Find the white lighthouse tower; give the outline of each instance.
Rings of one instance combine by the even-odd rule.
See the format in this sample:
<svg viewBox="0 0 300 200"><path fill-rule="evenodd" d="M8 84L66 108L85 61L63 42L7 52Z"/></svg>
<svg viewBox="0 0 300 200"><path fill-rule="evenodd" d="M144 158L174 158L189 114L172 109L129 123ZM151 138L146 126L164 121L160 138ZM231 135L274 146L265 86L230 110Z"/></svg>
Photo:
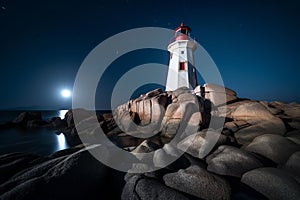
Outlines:
<svg viewBox="0 0 300 200"><path fill-rule="evenodd" d="M192 90L197 86L197 82L195 66L193 53L197 47L196 42L190 38L190 34L191 30L190 27L184 25L182 22L179 27L175 29L175 36L173 41L169 44L168 49L170 53L170 57L168 73L166 85L166 91L172 91L178 88L182 87L186 87Z"/></svg>

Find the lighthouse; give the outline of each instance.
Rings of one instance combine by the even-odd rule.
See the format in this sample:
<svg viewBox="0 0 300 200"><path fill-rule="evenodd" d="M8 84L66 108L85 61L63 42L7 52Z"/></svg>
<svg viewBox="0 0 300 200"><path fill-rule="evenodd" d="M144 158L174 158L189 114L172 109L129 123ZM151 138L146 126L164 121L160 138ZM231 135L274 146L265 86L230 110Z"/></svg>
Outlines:
<svg viewBox="0 0 300 200"><path fill-rule="evenodd" d="M170 57L169 66L166 85L166 91L172 91L178 88L182 87L186 87L192 90L197 86L197 82L195 65L194 60L194 51L196 50L197 46L196 42L192 39L190 37L191 28L182 23L179 27L175 29L174 37L171 42L168 46L168 50L170 53Z"/></svg>

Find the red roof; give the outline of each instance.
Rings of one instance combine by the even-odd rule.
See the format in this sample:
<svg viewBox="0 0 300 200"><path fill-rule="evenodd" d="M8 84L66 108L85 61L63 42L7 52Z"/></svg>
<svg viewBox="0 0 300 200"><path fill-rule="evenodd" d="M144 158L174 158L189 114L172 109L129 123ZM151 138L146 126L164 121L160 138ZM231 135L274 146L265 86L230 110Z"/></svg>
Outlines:
<svg viewBox="0 0 300 200"><path fill-rule="evenodd" d="M185 23L181 23L181 25L175 29L175 33L176 32L183 29L187 29L189 33L190 31L191 33L191 28L185 25L183 24Z"/></svg>

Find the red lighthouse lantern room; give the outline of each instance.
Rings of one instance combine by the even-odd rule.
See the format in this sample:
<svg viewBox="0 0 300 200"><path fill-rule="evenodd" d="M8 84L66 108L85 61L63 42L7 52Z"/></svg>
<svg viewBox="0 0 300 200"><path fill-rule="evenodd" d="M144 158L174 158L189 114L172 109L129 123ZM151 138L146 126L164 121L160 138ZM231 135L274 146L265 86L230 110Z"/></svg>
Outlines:
<svg viewBox="0 0 300 200"><path fill-rule="evenodd" d="M190 32L191 32L191 28L187 26L184 25L184 23L181 23L181 25L175 29L175 40L189 40Z"/></svg>

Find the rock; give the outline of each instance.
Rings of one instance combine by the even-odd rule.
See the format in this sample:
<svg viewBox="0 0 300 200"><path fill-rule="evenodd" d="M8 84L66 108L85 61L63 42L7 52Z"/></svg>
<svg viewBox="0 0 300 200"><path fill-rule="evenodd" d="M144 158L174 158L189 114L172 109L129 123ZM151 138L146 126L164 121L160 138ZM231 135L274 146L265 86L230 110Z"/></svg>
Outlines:
<svg viewBox="0 0 300 200"><path fill-rule="evenodd" d="M291 137L286 137L286 138L299 145L300 145L300 139L299 138Z"/></svg>
<svg viewBox="0 0 300 200"><path fill-rule="evenodd" d="M23 170L17 174L8 181L1 185L0 186L0 199L21 199L25 200L40 199L97 199L103 195L104 195L107 190L107 186L109 174L109 169L93 157L86 148L72 154L52 159L42 163ZM88 147L91 151L101 150L102 146L98 145Z"/></svg>
<svg viewBox="0 0 300 200"><path fill-rule="evenodd" d="M51 119L50 122L54 129L62 129L67 127L67 124L65 120L63 120L59 117L55 117Z"/></svg>
<svg viewBox="0 0 300 200"><path fill-rule="evenodd" d="M197 130L202 122L202 117L200 112L198 98L186 88L180 88L171 92L163 92L160 90L156 90L148 93L136 99L131 100L125 104L121 105L114 110L114 118L116 123L123 132L139 132L149 137L161 132L162 137L173 138L179 131L181 135L188 128L188 132L192 129ZM181 129L178 128L182 124Z"/></svg>
<svg viewBox="0 0 300 200"><path fill-rule="evenodd" d="M73 114L75 114L78 121L79 123L82 119L83 120L96 114L94 111L90 111L82 109L71 109L73 110L69 110L65 115L64 119L67 123L68 128L69 127L73 127L74 125L74 121Z"/></svg>
<svg viewBox="0 0 300 200"><path fill-rule="evenodd" d="M138 147L131 152L135 153L147 153L152 152L160 148L160 146L148 140L145 140L145 141L141 143Z"/></svg>
<svg viewBox="0 0 300 200"><path fill-rule="evenodd" d="M258 102L254 101L247 101L245 102L237 103L235 109L231 114L231 118L238 120L244 120L246 121L250 119L250 120L254 118L255 119L264 119L269 120L269 119L274 117L265 107Z"/></svg>
<svg viewBox="0 0 300 200"><path fill-rule="evenodd" d="M286 129L284 124L281 119L280 119L276 117L271 117L268 119L259 119L259 118L251 120L249 118L247 121L248 126L243 127L245 128L240 128L239 130L234 133L234 135L236 139L239 144L247 144L251 142L255 137L266 134L270 134L283 135L286 131Z"/></svg>
<svg viewBox="0 0 300 200"><path fill-rule="evenodd" d="M225 122L224 127L224 129L226 129L230 131L232 133L233 133L239 130L239 127L232 121L228 122ZM247 122L246 123L247 125Z"/></svg>
<svg viewBox="0 0 300 200"><path fill-rule="evenodd" d="M106 134L107 133L115 128L115 124L113 119L108 120L104 122L103 116L99 115L96 115L96 112L82 109L74 109L70 110L65 114L64 123L67 124L65 127L59 128L59 131L64 133L65 136L69 145L74 146L81 144L83 142L92 144L99 143L99 138L102 133ZM76 127L75 127L73 115L75 113L77 122Z"/></svg>
<svg viewBox="0 0 300 200"><path fill-rule="evenodd" d="M295 130L293 131L287 132L285 136L288 137L290 137L300 139L300 130Z"/></svg>
<svg viewBox="0 0 300 200"><path fill-rule="evenodd" d="M178 143L177 147L181 150L197 158L201 159L205 157L213 148L213 147L217 147L220 145L224 144L229 141L228 137L212 130L207 130L206 128L206 130L199 132L196 133L185 138Z"/></svg>
<svg viewBox="0 0 300 200"><path fill-rule="evenodd" d="M227 105L226 113L226 117L233 121L225 123L225 128L235 135L234 136L239 144L245 145L250 143L255 137L265 134L270 134L285 135L286 129L284 122L279 118L271 114L269 110L259 102L247 100L239 101L234 103ZM222 115L222 110L226 108L220 107L214 115Z"/></svg>
<svg viewBox="0 0 300 200"><path fill-rule="evenodd" d="M36 155L32 154L22 153L9 153L11 154L7 154L1 155L0 160L0 184L1 184L8 180L17 173L23 170L28 167L30 167L38 163L43 160L40 160L41 156Z"/></svg>
<svg viewBox="0 0 300 200"><path fill-rule="evenodd" d="M275 199L273 200L279 199L299 199L300 195L300 186L298 182L294 179L292 175L282 170L274 168L259 168L248 172L243 175L241 181L264 195L270 199Z"/></svg>
<svg viewBox="0 0 300 200"><path fill-rule="evenodd" d="M266 135L259 136L254 139L249 145L245 147L245 150L253 152L259 154L268 158L278 164L284 164L293 153L297 151L300 151L300 146L286 138L282 136L270 134L264 134Z"/></svg>
<svg viewBox="0 0 300 200"><path fill-rule="evenodd" d="M27 128L38 128L47 126L49 124L45 121L41 120L31 120L27 121Z"/></svg>
<svg viewBox="0 0 300 200"><path fill-rule="evenodd" d="M32 111L30 112L23 112L17 117L13 120L13 123L23 125L27 125L27 122L33 120L40 120L40 121L42 120L42 116L41 112L37 111Z"/></svg>
<svg viewBox="0 0 300 200"><path fill-rule="evenodd" d="M163 147L155 151L153 157L153 162L156 167L163 167L175 170L177 170L181 168L185 168L189 166L190 164L190 162L183 156L180 155L184 152L180 152L176 147L171 144L165 144Z"/></svg>
<svg viewBox="0 0 300 200"><path fill-rule="evenodd" d="M293 106L287 105L282 107L285 115L286 115L293 118L300 118L300 106Z"/></svg>
<svg viewBox="0 0 300 200"><path fill-rule="evenodd" d="M164 175L163 179L166 185L177 190L187 193L202 199L230 199L231 189L229 184L223 179L215 175L209 173L205 170L197 166L193 165L186 169L182 170L182 169L177 172Z"/></svg>
<svg viewBox="0 0 300 200"><path fill-rule="evenodd" d="M290 127L292 127L292 129L295 129L300 130L300 117L296 118L287 118L287 122Z"/></svg>
<svg viewBox="0 0 300 200"><path fill-rule="evenodd" d="M294 175L294 177L300 184L300 151L293 153L283 167L283 169L289 172Z"/></svg>
<svg viewBox="0 0 300 200"><path fill-rule="evenodd" d="M141 175L137 175L130 177L130 178L123 189L121 200L134 200L138 199L143 200L187 200L189 199L179 192L175 190L173 190L154 179L150 179L140 174Z"/></svg>
<svg viewBox="0 0 300 200"><path fill-rule="evenodd" d="M89 145L86 144L84 145L85 144L81 144L79 145L65 149L61 150L55 152L48 157L51 159L56 158L69 155L78 151L85 148L85 147Z"/></svg>
<svg viewBox="0 0 300 200"><path fill-rule="evenodd" d="M167 93L161 93L161 90L156 90L143 95L136 99L130 101L116 108L113 113L116 123L120 128L123 132L134 131L138 131L141 133L147 134L158 133L160 130L160 125L165 112L165 108L168 104L168 98Z"/></svg>
<svg viewBox="0 0 300 200"><path fill-rule="evenodd" d="M189 91L182 88L180 92L176 90L172 95L172 98L175 103L173 103L167 107L166 113L162 121L161 130L162 131L161 135L165 137L173 138L177 134L181 134L190 135L197 132L202 123L202 116L200 112L199 102L196 96ZM180 94L177 96L174 94Z"/></svg>
<svg viewBox="0 0 300 200"><path fill-rule="evenodd" d="M111 120L113 118L113 114L111 113L106 113L102 115L104 121L105 120ZM101 121L102 121L102 120L101 119Z"/></svg>
<svg viewBox="0 0 300 200"><path fill-rule="evenodd" d="M117 129L116 128L122 132L122 131L117 125L115 122L116 121L112 118L110 119L108 119L100 122L101 127L104 133L106 134L110 132L115 129L116 132ZM98 120L99 122L99 117Z"/></svg>
<svg viewBox="0 0 300 200"><path fill-rule="evenodd" d="M222 175L226 175L231 176L240 177L246 172L256 168L263 167L263 164L252 154L244 150L234 147L230 146L222 145L215 151L206 158L206 161L208 165L207 170L214 173Z"/></svg>
<svg viewBox="0 0 300 200"><path fill-rule="evenodd" d="M271 114L276 115L277 115L283 112L281 108L280 107L276 107L272 105L265 101L262 101L260 102Z"/></svg>
<svg viewBox="0 0 300 200"><path fill-rule="evenodd" d="M203 87L203 97L206 99L210 100L210 101L214 106L218 106L231 103L237 100L238 99L235 92L229 89L218 85L210 84L204 84Z"/></svg>

